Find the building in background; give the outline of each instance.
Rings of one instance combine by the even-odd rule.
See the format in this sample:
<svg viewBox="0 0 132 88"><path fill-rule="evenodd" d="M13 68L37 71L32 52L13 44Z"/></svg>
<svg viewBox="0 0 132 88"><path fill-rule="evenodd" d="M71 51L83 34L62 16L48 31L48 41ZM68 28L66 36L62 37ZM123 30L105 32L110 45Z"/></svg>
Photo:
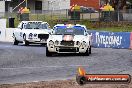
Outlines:
<svg viewBox="0 0 132 88"><path fill-rule="evenodd" d="M31 10L54 10L65 9L69 9L70 7L70 0L27 0L27 7ZM0 0L1 7L0 8L1 12L6 12L4 11L8 12L12 12L13 8L15 8L18 4L22 2L24 0ZM26 3L22 3L24 4L20 5L20 7L25 7L26 5ZM18 11L19 8L17 8L13 11Z"/></svg>
<svg viewBox="0 0 132 88"><path fill-rule="evenodd" d="M43 8L42 6L43 10L58 10L69 9L70 7L70 0L43 0Z"/></svg>
<svg viewBox="0 0 132 88"><path fill-rule="evenodd" d="M92 7L96 9L97 11L99 9L100 5L100 0L71 0L70 4L71 6L76 4L82 6L88 7Z"/></svg>
<svg viewBox="0 0 132 88"><path fill-rule="evenodd" d="M98 10L99 8L99 0L27 0L28 3L27 4L29 9L32 10L56 10L69 9L71 5L76 4L82 6L89 7L93 7ZM0 5L1 3L0 10L2 12L12 12L13 8L17 6L17 5L23 1L24 0L0 0ZM25 7L26 3L24 3L20 6L23 7L21 6ZM17 8L13 11L18 11L19 8Z"/></svg>

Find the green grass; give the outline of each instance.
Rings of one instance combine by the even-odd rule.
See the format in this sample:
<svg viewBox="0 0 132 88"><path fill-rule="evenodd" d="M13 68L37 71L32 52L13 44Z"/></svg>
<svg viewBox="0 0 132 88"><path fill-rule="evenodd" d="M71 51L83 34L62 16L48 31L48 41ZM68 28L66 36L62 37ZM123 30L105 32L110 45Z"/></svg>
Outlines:
<svg viewBox="0 0 132 88"><path fill-rule="evenodd" d="M132 32L132 26L128 27L111 27L101 28L97 28L94 30L105 31L118 32Z"/></svg>

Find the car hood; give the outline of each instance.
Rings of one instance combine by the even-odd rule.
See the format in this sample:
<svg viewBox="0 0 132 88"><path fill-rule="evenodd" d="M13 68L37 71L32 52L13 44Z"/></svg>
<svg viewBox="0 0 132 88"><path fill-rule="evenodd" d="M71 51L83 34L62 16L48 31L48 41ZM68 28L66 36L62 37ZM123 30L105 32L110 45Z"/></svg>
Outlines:
<svg viewBox="0 0 132 88"><path fill-rule="evenodd" d="M60 41L64 40L64 35L51 35L50 38L51 39L55 41L58 40L56 41ZM86 36L82 35L74 35L73 37L73 41L80 41L86 38Z"/></svg>
<svg viewBox="0 0 132 88"><path fill-rule="evenodd" d="M25 33L31 33L36 34L34 33L39 34L49 34L50 32L50 30L48 29L23 29Z"/></svg>

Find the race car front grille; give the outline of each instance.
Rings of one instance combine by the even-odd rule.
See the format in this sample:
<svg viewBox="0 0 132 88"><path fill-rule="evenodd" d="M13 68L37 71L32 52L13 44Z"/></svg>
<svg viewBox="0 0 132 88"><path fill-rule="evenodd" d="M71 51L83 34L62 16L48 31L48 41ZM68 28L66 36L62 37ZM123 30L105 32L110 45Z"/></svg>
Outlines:
<svg viewBox="0 0 132 88"><path fill-rule="evenodd" d="M38 34L38 38L43 39L48 39L49 38L49 34Z"/></svg>
<svg viewBox="0 0 132 88"><path fill-rule="evenodd" d="M61 48L60 47L59 52L78 52L80 50L77 48Z"/></svg>
<svg viewBox="0 0 132 88"><path fill-rule="evenodd" d="M70 46L74 46L74 41L61 41L61 45Z"/></svg>

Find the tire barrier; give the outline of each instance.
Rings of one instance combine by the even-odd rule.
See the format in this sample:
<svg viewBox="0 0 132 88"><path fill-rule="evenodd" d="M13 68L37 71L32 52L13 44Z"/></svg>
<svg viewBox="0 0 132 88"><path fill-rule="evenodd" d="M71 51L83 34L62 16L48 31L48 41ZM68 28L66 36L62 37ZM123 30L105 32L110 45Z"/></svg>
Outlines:
<svg viewBox="0 0 132 88"><path fill-rule="evenodd" d="M98 48L124 48L129 49L127 48L132 48L132 33L128 32L103 32L91 31L92 37L92 46Z"/></svg>

